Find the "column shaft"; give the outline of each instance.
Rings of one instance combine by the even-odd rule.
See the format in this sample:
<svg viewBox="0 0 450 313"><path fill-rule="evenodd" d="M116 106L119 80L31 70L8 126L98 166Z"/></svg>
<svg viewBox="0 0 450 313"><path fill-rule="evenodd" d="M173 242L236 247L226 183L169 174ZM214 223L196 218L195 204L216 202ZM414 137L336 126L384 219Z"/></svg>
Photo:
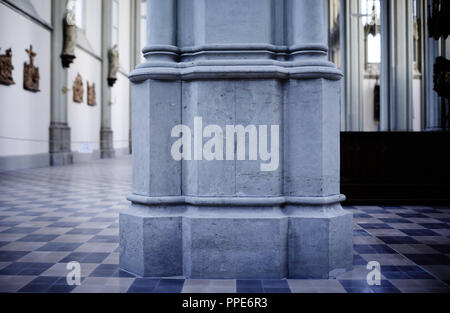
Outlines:
<svg viewBox="0 0 450 313"><path fill-rule="evenodd" d="M62 54L64 38L63 29L63 21L65 16L67 1L52 0L52 21L53 27L52 38L51 89L51 123L49 129L49 139L50 165L64 165L73 163L73 157L71 151L71 142L70 129L68 125L67 107L68 103L68 70L62 66L60 55Z"/></svg>
<svg viewBox="0 0 450 313"><path fill-rule="evenodd" d="M289 21L291 25L288 29L289 44L292 46L299 46L305 49L313 48L326 50L328 49L327 40L328 42L327 29L327 0L288 0L287 9L289 13Z"/></svg>
<svg viewBox="0 0 450 313"><path fill-rule="evenodd" d="M177 39L176 33L177 25L176 17L177 1L175 0L147 0L147 45L168 45L175 46Z"/></svg>
<svg viewBox="0 0 450 313"><path fill-rule="evenodd" d="M109 0L102 0L102 71L101 94L101 118L100 141L100 158L112 158L116 155L113 146L113 131L111 127L111 88L108 84L109 60L109 51L112 47L112 2Z"/></svg>

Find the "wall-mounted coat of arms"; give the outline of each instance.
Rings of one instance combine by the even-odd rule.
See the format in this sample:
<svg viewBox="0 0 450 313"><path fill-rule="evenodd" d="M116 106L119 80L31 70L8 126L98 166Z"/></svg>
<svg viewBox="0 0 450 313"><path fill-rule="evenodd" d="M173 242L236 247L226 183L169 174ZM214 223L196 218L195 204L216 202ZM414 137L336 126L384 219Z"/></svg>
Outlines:
<svg viewBox="0 0 450 313"><path fill-rule="evenodd" d="M12 50L8 49L5 54L1 55L0 56L0 84L7 85L11 85L15 84L15 83L12 76L12 72L14 68L12 64Z"/></svg>
<svg viewBox="0 0 450 313"><path fill-rule="evenodd" d="M26 90L34 92L38 92L40 91L39 86L40 76L39 72L39 68L35 67L34 62L34 60L37 54L34 52L32 47L30 44L30 48L25 50L28 53L30 60L28 65L25 61L24 66L24 77L23 88Z"/></svg>
<svg viewBox="0 0 450 313"><path fill-rule="evenodd" d="M83 101L84 89L83 84L83 80L80 74L78 73L74 82L73 87L73 101L77 103L82 103Z"/></svg>

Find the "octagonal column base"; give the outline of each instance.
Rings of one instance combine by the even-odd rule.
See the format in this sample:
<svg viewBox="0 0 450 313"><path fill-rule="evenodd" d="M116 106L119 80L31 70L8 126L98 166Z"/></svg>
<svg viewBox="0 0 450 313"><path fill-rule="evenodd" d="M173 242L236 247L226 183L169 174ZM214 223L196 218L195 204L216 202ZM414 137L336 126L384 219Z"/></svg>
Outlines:
<svg viewBox="0 0 450 313"><path fill-rule="evenodd" d="M338 204L310 207L306 206L268 207L215 207L141 205L133 203L128 210L120 214L120 268L143 277L168 277L181 276L186 278L207 279L268 279L301 278L329 279L352 268L353 258L352 236L353 232L353 216Z"/></svg>

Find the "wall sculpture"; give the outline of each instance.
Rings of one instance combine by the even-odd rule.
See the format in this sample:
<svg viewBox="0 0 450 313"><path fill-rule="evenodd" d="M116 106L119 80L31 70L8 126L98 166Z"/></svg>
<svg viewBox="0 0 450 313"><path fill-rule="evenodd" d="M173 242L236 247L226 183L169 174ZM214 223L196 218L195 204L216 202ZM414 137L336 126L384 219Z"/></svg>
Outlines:
<svg viewBox="0 0 450 313"><path fill-rule="evenodd" d="M39 86L40 77L39 70L34 64L34 60L37 55L33 50L32 46L30 44L30 48L25 50L28 54L30 59L28 65L25 61L24 66L24 77L23 88L26 90L33 92L38 92L40 91Z"/></svg>
<svg viewBox="0 0 450 313"><path fill-rule="evenodd" d="M64 20L64 46L63 51L61 56L63 67L68 68L75 58L76 58L75 53L75 49L77 41L77 33L76 18L74 9L72 1L68 1L66 14Z"/></svg>
<svg viewBox="0 0 450 313"><path fill-rule="evenodd" d="M89 80L87 83L87 104L90 106L95 106L96 104L96 95L95 88L95 84L94 82L91 86L89 83Z"/></svg>
<svg viewBox="0 0 450 313"><path fill-rule="evenodd" d="M10 49L6 50L5 54L0 55L0 84L7 85L7 86L15 84L15 83L12 76L12 72L14 68L12 64L12 51L13 50Z"/></svg>
<svg viewBox="0 0 450 313"><path fill-rule="evenodd" d="M84 88L83 85L83 80L80 74L78 73L73 85L73 101L77 103L82 103L83 101Z"/></svg>
<svg viewBox="0 0 450 313"><path fill-rule="evenodd" d="M109 54L109 66L108 81L108 85L112 88L117 80L117 73L119 69L119 59L118 46L114 44L114 47L110 49Z"/></svg>

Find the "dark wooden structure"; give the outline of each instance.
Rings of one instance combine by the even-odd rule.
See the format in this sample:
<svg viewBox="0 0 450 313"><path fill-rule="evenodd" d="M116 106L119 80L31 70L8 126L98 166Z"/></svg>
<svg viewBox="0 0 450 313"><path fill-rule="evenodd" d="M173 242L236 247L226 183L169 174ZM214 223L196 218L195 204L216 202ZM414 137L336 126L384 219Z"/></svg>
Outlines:
<svg viewBox="0 0 450 313"><path fill-rule="evenodd" d="M450 133L446 132L342 132L341 137L341 192L347 196L347 204L421 204L425 205L436 204L450 204Z"/></svg>

